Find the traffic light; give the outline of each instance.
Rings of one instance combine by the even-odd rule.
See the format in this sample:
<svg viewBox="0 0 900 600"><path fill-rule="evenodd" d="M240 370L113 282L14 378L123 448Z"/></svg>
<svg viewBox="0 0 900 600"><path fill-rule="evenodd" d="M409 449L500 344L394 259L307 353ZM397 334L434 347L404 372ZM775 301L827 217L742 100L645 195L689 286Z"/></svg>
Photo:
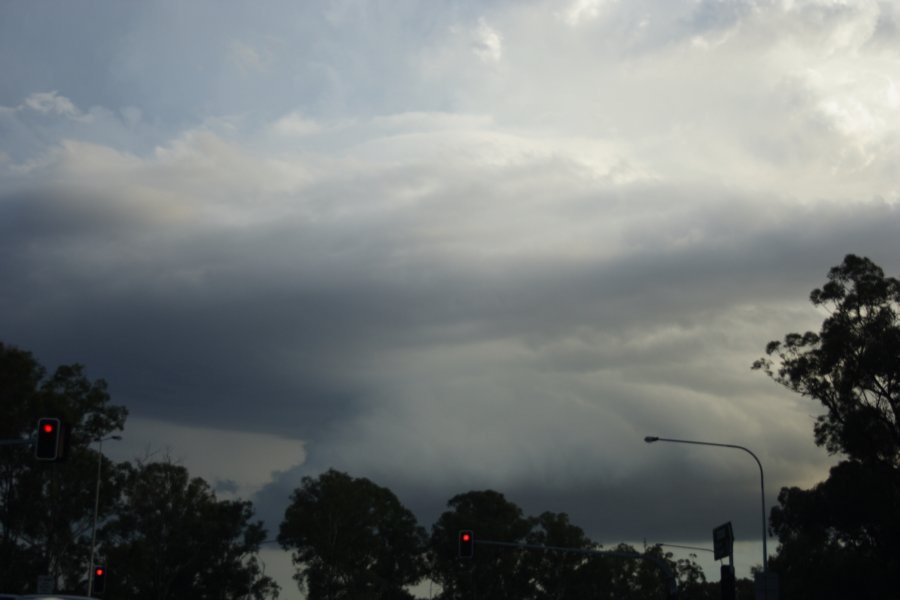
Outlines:
<svg viewBox="0 0 900 600"><path fill-rule="evenodd" d="M107 571L105 567L101 566L95 566L92 575L93 575L92 592L93 595L100 595L105 592Z"/></svg>
<svg viewBox="0 0 900 600"><path fill-rule="evenodd" d="M473 558L474 554L474 532L470 530L460 530L458 536L458 556L461 558Z"/></svg>
<svg viewBox="0 0 900 600"><path fill-rule="evenodd" d="M63 428L60 419L56 418L42 418L38 420L37 440L35 447L35 456L38 460L47 461L55 461L62 458L63 442Z"/></svg>
<svg viewBox="0 0 900 600"><path fill-rule="evenodd" d="M722 600L735 600L736 596L736 581L734 567L731 565L723 565L721 567L721 577L720 581L721 589L721 594Z"/></svg>

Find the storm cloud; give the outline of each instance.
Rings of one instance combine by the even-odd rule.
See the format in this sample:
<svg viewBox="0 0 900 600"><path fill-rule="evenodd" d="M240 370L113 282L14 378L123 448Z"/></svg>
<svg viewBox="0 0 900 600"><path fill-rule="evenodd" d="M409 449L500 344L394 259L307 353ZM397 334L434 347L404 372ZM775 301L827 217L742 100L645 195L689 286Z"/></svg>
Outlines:
<svg viewBox="0 0 900 600"><path fill-rule="evenodd" d="M812 444L812 422L820 407L784 391L750 367L772 338L817 327L823 317L806 299L847 252L869 256L891 274L899 273L897 9L891 2L578 2L272 4L268 10L221 4L83 7L12 3L0 8L0 53L6 74L0 88L0 326L4 341L33 351L44 364L83 362L132 413L118 457L167 447L224 493L252 498L273 531L299 479L333 467L390 486L429 525L452 495L473 489L496 488L530 511L566 511L598 541L704 541L719 522L734 520L739 539L759 544L758 473L747 455L643 443L645 434L746 444L766 466L768 505L783 485L811 485L836 461ZM96 20L110 25L101 30L66 26Z"/></svg>

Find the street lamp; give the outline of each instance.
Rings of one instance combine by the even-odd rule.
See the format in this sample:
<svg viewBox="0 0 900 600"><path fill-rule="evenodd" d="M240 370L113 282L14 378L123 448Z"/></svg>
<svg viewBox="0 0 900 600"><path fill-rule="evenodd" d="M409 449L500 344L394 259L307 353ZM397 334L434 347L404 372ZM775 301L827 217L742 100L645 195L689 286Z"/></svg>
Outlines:
<svg viewBox="0 0 900 600"><path fill-rule="evenodd" d="M752 456L758 465L760 473L761 496L762 504L762 531L763 553L763 584L767 597L768 585L767 552L767 535L764 484L764 479L763 468L759 459L752 451L745 447L737 445L686 440L663 438L656 436L646 436L643 440L647 443L651 443L659 441L668 442L731 448L743 450Z"/></svg>
<svg viewBox="0 0 900 600"><path fill-rule="evenodd" d="M104 438L98 438L92 441L98 442L98 451L97 474L95 494L95 503L92 528L92 536L90 558L88 574L88 596L92 596L93 590L94 561L95 557L96 537L96 529L98 514L101 478L102 452L102 445L104 441L111 440L120 440L123 438L118 435L114 435Z"/></svg>

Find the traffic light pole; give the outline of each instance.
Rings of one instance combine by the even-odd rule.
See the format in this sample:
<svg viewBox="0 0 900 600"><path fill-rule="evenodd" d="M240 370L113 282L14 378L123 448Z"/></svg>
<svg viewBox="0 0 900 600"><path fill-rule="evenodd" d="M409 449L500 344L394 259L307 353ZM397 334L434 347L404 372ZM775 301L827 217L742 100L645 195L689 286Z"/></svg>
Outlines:
<svg viewBox="0 0 900 600"><path fill-rule="evenodd" d="M92 534L88 576L88 596L92 596L94 589L95 562L96 539L96 531L99 507L100 487L101 482L102 450L103 442L109 440L121 440L121 436L114 435L106 438L99 438L93 441L98 441L98 452L97 473L95 493L95 502L92 527Z"/></svg>
<svg viewBox="0 0 900 600"><path fill-rule="evenodd" d="M662 571L666 579L668 587L668 598L673 599L677 597L677 581L674 574L665 561L655 556L630 552L605 551L597 550L518 543L475 539L473 543L478 544L525 549L562 552L595 556L605 556L621 558L647 560L656 564Z"/></svg>
<svg viewBox="0 0 900 600"><path fill-rule="evenodd" d="M94 570L94 566L96 542L96 529L99 505L100 484L101 478L102 450L102 439L99 440L97 471L95 497L95 502L92 529L91 549L88 574L88 596L93 596Z"/></svg>

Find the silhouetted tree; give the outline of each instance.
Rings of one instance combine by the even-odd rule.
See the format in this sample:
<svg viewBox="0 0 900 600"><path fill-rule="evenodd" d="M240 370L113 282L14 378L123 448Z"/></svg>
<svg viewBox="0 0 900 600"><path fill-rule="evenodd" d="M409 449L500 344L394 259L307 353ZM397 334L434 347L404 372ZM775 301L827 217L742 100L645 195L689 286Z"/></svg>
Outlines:
<svg viewBox="0 0 900 600"><path fill-rule="evenodd" d="M528 572L535 588L535 599L540 600L575 600L587 597L593 597L592 590L594 582L583 581L578 575L592 559L589 555L554 551L529 551L522 555L523 571ZM571 523L567 514L560 513L545 512L531 520L532 528L524 540L529 544L573 549L590 550L600 548L587 537L582 529Z"/></svg>
<svg viewBox="0 0 900 600"><path fill-rule="evenodd" d="M122 429L127 415L125 407L112 405L104 380L89 381L81 365L60 366L49 376L31 353L0 343L0 439L23 439L33 435L38 418L46 416L58 417L70 426L68 458L62 463L39 463L29 447L4 446L0 451L0 579L6 592L33 592L38 575L48 574L57 577L58 590L75 592L85 591L98 455L90 446L92 440ZM110 462L104 458L103 487L99 512L101 519L113 508L120 482Z"/></svg>
<svg viewBox="0 0 900 600"><path fill-rule="evenodd" d="M783 596L802 599L875 598L896 597L900 578L900 478L895 470L881 463L869 464L858 461L843 461L831 469L828 479L809 490L783 488L779 495L779 505L772 509L771 526L782 544L772 566L781 575Z"/></svg>
<svg viewBox="0 0 900 600"><path fill-rule="evenodd" d="M430 546L431 577L444 589L439 597L443 600L467 600L474 597L500 600L511 599L529 600L535 597L535 583L524 553L517 549L476 544L474 559L458 559L457 537L459 530L470 529L475 530L476 542L480 539L523 544L532 530L532 520L525 517L521 508L506 499L503 494L492 490L473 491L455 496L448 501L449 510L443 513L432 527Z"/></svg>
<svg viewBox="0 0 900 600"><path fill-rule="evenodd" d="M251 599L260 600L278 595L278 588L272 579L262 574L256 555L266 534L261 522L252 522L253 512L251 503L243 501L219 501L204 479L190 477L187 469L168 461L123 466L126 476L122 500L114 516L103 528L103 560L109 571L107 587L110 595L137 600L236 600Z"/></svg>
<svg viewBox="0 0 900 600"><path fill-rule="evenodd" d="M762 369L776 381L791 390L819 401L828 410L818 418L814 429L816 443L826 447L830 453L842 453L855 460L884 462L894 467L900 466L900 345L900 281L884 276L882 269L866 258L848 255L842 264L831 269L825 287L812 291L810 298L812 303L829 311L820 332L790 333L782 341L768 343L766 354L778 358L774 363L769 357L758 360L753 368Z"/></svg>
<svg viewBox="0 0 900 600"><path fill-rule="evenodd" d="M692 560L683 560L675 561L672 554L664 551L660 545L646 547L641 554L656 559L652 560L615 557L604 557L605 563L612 573L612 577L608 587L598 590L595 597L610 600L621 598L627 598L637 600L656 600L667 597L669 582L668 574L659 566L658 562L664 562L677 580L681 598L703 598L697 594L705 580L701 567ZM619 544L613 550L620 553L638 553L636 549L627 544Z"/></svg>
<svg viewBox="0 0 900 600"><path fill-rule="evenodd" d="M826 284L809 295L813 305L829 310L820 332L792 333L766 347L767 356L753 364L787 388L820 402L827 411L815 421L815 442L833 454L844 454L849 458L832 469L828 480L809 490L783 488L771 515L771 524L781 543L774 566L780 574L785 598L893 598L900 587L900 461L900 283L868 259L847 254L842 264L831 269Z"/></svg>
<svg viewBox="0 0 900 600"><path fill-rule="evenodd" d="M295 490L281 526L278 541L286 549L293 550L293 560L298 569L295 578L311 600L403 600L413 598L404 588L420 581L424 573L425 530L418 526L414 515L404 507L391 491L364 478L354 478L342 472L330 470L316 478L304 477L300 488Z"/></svg>
<svg viewBox="0 0 900 600"><path fill-rule="evenodd" d="M711 593L710 587L707 584L707 578L701 567L696 561L696 555L691 554L689 559L680 559L674 561L673 570L675 572L679 587L680 597L695 600L718 600L722 594L718 593ZM667 554L666 558L672 565L672 560L671 555ZM720 590L720 586L714 589Z"/></svg>
<svg viewBox="0 0 900 600"><path fill-rule="evenodd" d="M445 600L466 600L473 598L540 600L575 600L586 598L601 600L636 599L657 600L666 596L669 582L667 575L656 562L642 559L634 548L623 543L607 551L589 539L581 528L571 523L567 514L546 512L537 517L526 517L520 508L495 490L469 492L456 496L447 503L451 510L443 513L433 527L430 550L432 577L444 589L438 598ZM644 554L665 562L683 590L682 598L709 599L720 597L707 584L701 567L692 559L675 561L670 553L664 553L658 545L645 549ZM457 533L466 529L473 529L476 539L515 544L528 544L529 548L477 544L474 558L458 558ZM597 552L618 552L617 556Z"/></svg>

